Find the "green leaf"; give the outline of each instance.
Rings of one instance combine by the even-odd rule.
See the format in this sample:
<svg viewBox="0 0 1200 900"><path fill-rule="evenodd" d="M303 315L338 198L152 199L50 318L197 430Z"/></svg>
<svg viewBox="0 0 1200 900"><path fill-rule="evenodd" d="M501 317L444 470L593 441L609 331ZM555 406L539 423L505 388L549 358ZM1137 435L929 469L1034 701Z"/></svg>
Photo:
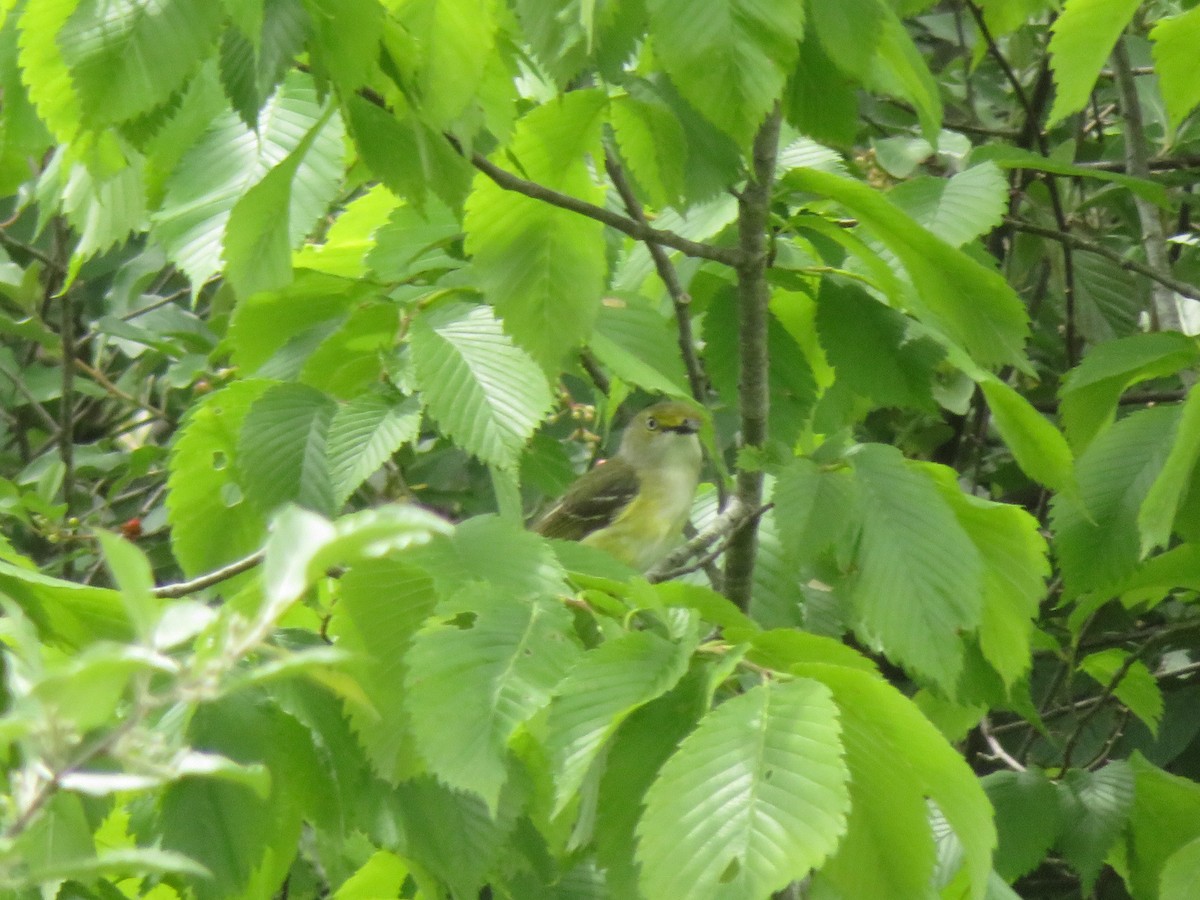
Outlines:
<svg viewBox="0 0 1200 900"><path fill-rule="evenodd" d="M1082 253L1073 256L1076 291L1076 306L1080 336L1091 346L1097 346L1113 340L1143 333L1140 321L1150 308L1150 292L1147 280L1121 267L1117 262L1095 254ZM1032 235L1031 239L1041 244L1043 239ZM1123 247L1124 252L1131 252L1128 247Z"/></svg>
<svg viewBox="0 0 1200 900"><path fill-rule="evenodd" d="M600 783L596 814L596 832L597 860L605 867L610 893L630 897L641 896L635 853L635 830L639 823L646 793L655 780L661 767L709 707L711 664L696 664L672 691L633 712L620 727L611 742Z"/></svg>
<svg viewBox="0 0 1200 900"><path fill-rule="evenodd" d="M1196 838L1179 849L1169 857L1163 865L1159 886L1159 900L1189 900L1194 892L1195 886L1200 878L1200 838Z"/></svg>
<svg viewBox="0 0 1200 900"><path fill-rule="evenodd" d="M932 801L951 827L963 850L962 872L971 887L960 895L984 900L996 839L991 808L978 780L964 760L911 701L877 675L844 666L814 663L795 665L794 672L823 682L833 693L842 724L852 803L846 833L838 852L818 877L828 872L846 897L927 897L935 862L928 801Z"/></svg>
<svg viewBox="0 0 1200 900"><path fill-rule="evenodd" d="M602 364L625 383L653 393L677 397L688 397L687 380L673 323L645 303L634 300L624 303L605 303L601 308L595 329L587 343Z"/></svg>
<svg viewBox="0 0 1200 900"><path fill-rule="evenodd" d="M973 149L970 156L971 162L992 161L1002 168L1029 169L1076 178L1093 179L1120 185L1140 197L1165 208L1171 206L1164 186L1152 180L1132 177L1127 174L1074 164L1027 150L1000 143L989 143ZM1003 0L1007 4L1013 0Z"/></svg>
<svg viewBox="0 0 1200 900"><path fill-rule="evenodd" d="M408 205L401 205L391 212L387 223L375 233L376 246L369 253L366 261L369 268L379 280L400 282L413 279L418 274L432 270L454 268L463 265L457 254L451 256L451 246L462 238L462 229L457 217L451 210L435 199L427 199L420 210Z"/></svg>
<svg viewBox="0 0 1200 900"><path fill-rule="evenodd" d="M212 873L212 879L193 883L198 900L217 900L253 890L264 896L277 888L295 855L302 819L312 789L323 776L307 732L297 721L270 704L255 701L248 691L197 708L188 731L192 742L200 748L221 753L243 764L263 762L273 774L268 795L261 797L244 785L217 778L189 777L170 785L161 798L157 826L164 848L195 859Z"/></svg>
<svg viewBox="0 0 1200 900"><path fill-rule="evenodd" d="M56 36L81 102L84 124L96 129L132 119L166 102L186 81L214 43L225 16L218 3L196 3L189 0L81 0Z"/></svg>
<svg viewBox="0 0 1200 900"><path fill-rule="evenodd" d="M818 37L818 27L808 27L801 42L798 60L789 78L788 88L784 100L784 110L788 121L802 133L817 141L834 146L843 147L852 145L858 128L858 103L854 85L843 74L827 54L824 45ZM837 9L840 4L817 4L818 9L828 8ZM813 26L819 15L812 13Z"/></svg>
<svg viewBox="0 0 1200 900"><path fill-rule="evenodd" d="M857 507L856 485L848 469L825 469L808 458L796 458L776 476L772 499L778 512L777 520L784 551L789 558L800 561L812 560L846 536L854 519L854 512Z"/></svg>
<svg viewBox="0 0 1200 900"><path fill-rule="evenodd" d="M246 416L238 446L241 471L245 474L247 494L263 513L269 514L285 503L293 502L326 515L335 513L334 491L326 449L328 431L337 407L336 402L320 391L302 384L279 384L268 389L256 400Z"/></svg>
<svg viewBox="0 0 1200 900"><path fill-rule="evenodd" d="M150 564L143 552L128 539L106 531L96 531L95 535L102 549L106 563L119 589L131 622L136 626L139 636L146 638L151 634L158 617L158 602L153 598L154 578Z"/></svg>
<svg viewBox="0 0 1200 900"><path fill-rule="evenodd" d="M1064 814L1064 825L1057 844L1064 857L1080 875L1085 891L1090 891L1108 853L1124 830L1133 807L1135 792L1134 773L1127 761L1115 760L1095 772L1076 769L1069 770L1058 786L1059 802Z"/></svg>
<svg viewBox="0 0 1200 900"><path fill-rule="evenodd" d="M418 860L450 889L451 896L465 898L478 896L483 886L486 875L497 860L507 833L481 800L472 794L452 790L428 777L419 777L397 786L395 804L403 833L403 851L408 858ZM423 888L420 894L433 897L438 895Z"/></svg>
<svg viewBox="0 0 1200 900"><path fill-rule="evenodd" d="M944 356L944 350L929 338L909 334L911 320L881 303L859 287L824 278L819 292L816 322L821 345L840 382L880 406L935 408L932 392L935 368Z"/></svg>
<svg viewBox="0 0 1200 900"><path fill-rule="evenodd" d="M943 330L983 366L1026 365L1022 347L1029 325L1024 305L999 273L945 243L915 223L877 191L857 181L812 169L798 169L788 174L790 184L835 199L853 212L902 261L920 298L911 298L917 318Z"/></svg>
<svg viewBox="0 0 1200 900"><path fill-rule="evenodd" d="M257 373L269 366L279 369L281 360L290 353L301 358L291 363L287 374L294 376L315 347L308 346L326 338L357 308L361 308L375 290L369 283L312 272L298 272L295 281L282 290L255 295L238 303L233 313L228 336L234 363L245 373Z"/></svg>
<svg viewBox="0 0 1200 900"><path fill-rule="evenodd" d="M145 230L147 222L142 158L134 156L126 167L108 177L98 178L84 165L77 163L73 165L62 189L62 207L68 221L79 234L79 239L72 253L69 269L72 280L83 262L125 240L132 233Z"/></svg>
<svg viewBox="0 0 1200 900"><path fill-rule="evenodd" d="M610 105L610 119L621 157L631 173L635 182L644 192L651 206L659 208L678 204L685 190L684 171L687 144L683 127L664 104L630 96L614 98Z"/></svg>
<svg viewBox="0 0 1200 900"><path fill-rule="evenodd" d="M325 234L321 243L306 243L292 258L296 269L309 269L347 279L364 278L368 273L367 259L376 247L377 234L402 201L383 185L377 184L365 193L346 204Z"/></svg>
<svg viewBox="0 0 1200 900"><path fill-rule="evenodd" d="M66 143L76 138L83 115L82 105L56 37L78 5L78 0L47 0L40 3L25 4L20 14L19 63L28 91L29 99L35 107L38 115L59 142Z"/></svg>
<svg viewBox="0 0 1200 900"><path fill-rule="evenodd" d="M1200 38L1200 11L1194 8L1182 14L1159 19L1151 30L1150 37L1154 43L1153 54L1161 91L1172 126L1178 130L1185 118L1200 102L1200 82L1194 61L1193 51Z"/></svg>
<svg viewBox="0 0 1200 900"><path fill-rule="evenodd" d="M900 183L887 194L889 199L932 233L954 247L959 247L987 233L1000 224L1008 208L1009 183L996 165L987 162L970 167L948 178L922 177Z"/></svg>
<svg viewBox="0 0 1200 900"><path fill-rule="evenodd" d="M554 402L544 375L534 361L502 332L500 324L486 307L455 302L422 312L413 322L410 337L415 373L428 411L455 443L485 462L507 470L516 468L522 449Z"/></svg>
<svg viewBox="0 0 1200 900"><path fill-rule="evenodd" d="M297 230L286 213L281 216L280 211L289 209L293 188L302 166L319 134L329 119L330 108L280 164L271 169L262 180L249 189L234 205L225 231L222 254L226 264L226 276L239 296L244 297L260 291L276 289L287 284L292 278L291 250ZM319 193L332 193L319 187ZM316 181L309 172L310 183Z"/></svg>
<svg viewBox="0 0 1200 900"><path fill-rule="evenodd" d="M241 380L206 397L195 407L178 433L171 452L166 503L174 555L188 577L220 567L258 548L265 534L265 519L255 506L247 501L238 455L239 439L244 421L251 406L270 386L270 382Z"/></svg>
<svg viewBox="0 0 1200 900"><path fill-rule="evenodd" d="M363 559L372 559L427 544L436 536L448 536L453 529L446 521L432 512L411 504L393 504L346 515L332 523L315 513L293 506L286 507L272 522L271 535L264 550L262 581L267 603L263 615L278 616L278 610L297 600L308 587L324 576L331 567L347 565Z"/></svg>
<svg viewBox="0 0 1200 900"><path fill-rule="evenodd" d="M187 151L166 182L166 194L161 208L154 217L156 238L173 261L185 272L194 285L201 285L220 269L222 246L226 225L239 199L302 144L309 132L322 120L323 112L310 78L301 74L292 74L260 112L257 131L251 130L230 110L217 117L204 135ZM294 178L287 219L289 246L299 242L331 201L341 175L342 135L341 120L334 116L322 129Z"/></svg>
<svg viewBox="0 0 1200 900"><path fill-rule="evenodd" d="M1017 506L995 502L963 492L953 469L927 463L925 470L936 483L983 560L983 611L978 631L979 644L984 656L1009 687L1029 669L1032 659L1030 641L1040 602L1046 595L1046 581L1051 575L1047 546L1037 519Z"/></svg>
<svg viewBox="0 0 1200 900"><path fill-rule="evenodd" d="M51 794L40 815L34 818L23 832L19 832L10 858L21 861L34 879L42 872L46 872L50 880L54 878L56 869L63 866L87 866L96 859L95 844L83 802L79 796L60 791Z"/></svg>
<svg viewBox="0 0 1200 900"><path fill-rule="evenodd" d="M1138 525L1141 538L1141 556L1145 558L1153 549L1168 546L1179 508L1191 485L1193 472L1200 457L1200 391L1191 390L1181 409L1179 423L1171 449L1138 512Z"/></svg>
<svg viewBox="0 0 1200 900"><path fill-rule="evenodd" d="M803 34L804 8L801 3L761 4L746 0L703 0L697 3L680 0L650 0L648 8L655 53L684 98L742 146L748 146L754 133L781 94L785 80L798 55L798 43Z"/></svg>
<svg viewBox="0 0 1200 900"><path fill-rule="evenodd" d="M994 808L999 841L996 856L996 869L1007 881L1012 881L1033 870L1045 857L1057 839L1062 826L1062 815L1055 786L1042 772L1031 769L1021 772L1000 771L982 777L981 782Z"/></svg>
<svg viewBox="0 0 1200 900"><path fill-rule="evenodd" d="M467 251L473 255L473 268L488 299L504 322L505 330L549 372L590 336L604 286L606 265L602 225L592 219L504 189L480 173L466 204ZM608 100L601 91L588 90L570 92L554 103L537 107L518 122L511 143L497 161L515 159L523 176L547 187L593 203L602 203L603 193L591 177L586 157L600 158L599 138Z"/></svg>
<svg viewBox="0 0 1200 900"><path fill-rule="evenodd" d="M310 43L310 55L315 69L329 77L342 94L350 94L366 83L377 68L384 25L384 7L375 0L304 0L312 23L312 37Z"/></svg>
<svg viewBox="0 0 1200 900"><path fill-rule="evenodd" d="M990 409L994 426L1011 450L1014 458L1025 473L1039 483L1055 491L1068 492L1075 490L1074 459L1070 447L1061 432L1029 403L1021 394L997 378L989 377L979 383Z"/></svg>
<svg viewBox="0 0 1200 900"><path fill-rule="evenodd" d="M685 673L693 647L687 643L675 643L646 632L630 632L611 639L585 654L558 687L549 708L544 742L555 776L555 814L559 813L577 793L593 763L610 737L633 711L672 689Z"/></svg>
<svg viewBox="0 0 1200 900"><path fill-rule="evenodd" d="M1137 516L1169 453L1179 418L1179 407L1159 407L1139 411L1124 418L1100 435L1079 457L1077 469L1079 495L1059 494L1053 501L1051 520L1056 554L1062 569L1066 596L1113 586L1134 572L1139 558L1140 535Z"/></svg>
<svg viewBox="0 0 1200 900"><path fill-rule="evenodd" d="M904 24L887 3L879 3L877 14L880 18L875 55L868 70L865 85L871 89L909 101L915 109L925 138L932 143L937 140L941 127L943 113L939 86Z"/></svg>
<svg viewBox="0 0 1200 900"><path fill-rule="evenodd" d="M1120 396L1131 386L1139 382L1170 375L1195 363L1200 357L1200 349L1195 338L1175 332L1155 332L1136 335L1103 344L1092 349L1079 365L1068 373L1060 390L1062 402L1060 410L1066 433L1077 453L1081 453L1094 437L1113 421Z"/></svg>
<svg viewBox="0 0 1200 900"><path fill-rule="evenodd" d="M404 0L395 10L396 19L419 47L419 56L415 62L412 83L415 104L434 127L443 127L464 113L477 96L489 56L494 52L495 35L497 24L492 0L456 0L449 2L434 0Z"/></svg>
<svg viewBox="0 0 1200 900"><path fill-rule="evenodd" d="M480 515L457 524L451 540L435 542L417 551L415 559L434 576L444 597L483 581L511 596L539 595L558 595L569 591L566 572L559 563L546 540L515 523L494 515Z"/></svg>
<svg viewBox="0 0 1200 900"><path fill-rule="evenodd" d="M347 879L341 885L333 896L333 900L376 900L381 897L390 897L399 896L406 880L409 876L409 867L397 855L385 850L377 850Z"/></svg>
<svg viewBox="0 0 1200 900"><path fill-rule="evenodd" d="M417 437L421 420L419 406L413 397L396 404L380 393L371 392L357 397L337 409L329 425L326 450L334 495L334 509L341 508L356 489L400 448Z"/></svg>
<svg viewBox="0 0 1200 900"><path fill-rule="evenodd" d="M1140 0L1066 0L1062 13L1054 22L1049 47L1052 69L1057 90L1047 123L1052 126L1067 116L1084 108L1104 64L1108 59L1119 37L1140 4Z"/></svg>
<svg viewBox="0 0 1200 900"><path fill-rule="evenodd" d="M762 897L798 879L817 866L837 847L849 808L848 773L840 746L838 713L827 688L806 678L787 682L767 682L725 702L706 716L665 764L646 796L646 808L638 828L643 894L654 897Z"/></svg>
<svg viewBox="0 0 1200 900"><path fill-rule="evenodd" d="M1126 883L1132 897L1157 897L1164 900L1166 895L1158 893L1160 884L1165 884L1168 871L1174 867L1172 862L1180 851L1192 845L1200 835L1200 785L1190 779L1165 772L1135 753L1129 763L1134 781L1132 787L1133 801L1126 831L1128 870ZM1180 863L1195 855L1194 849L1184 856ZM1193 882L1190 893L1195 893Z"/></svg>
<svg viewBox="0 0 1200 900"><path fill-rule="evenodd" d="M431 772L450 787L479 795L494 814L507 776L508 745L518 728L549 702L552 693L580 652L572 636L570 612L556 600L512 596L480 586L466 590L460 600L463 617L452 613L426 626L416 636L407 657L407 705L415 736Z"/></svg>
<svg viewBox="0 0 1200 900"><path fill-rule="evenodd" d="M101 851L94 857L84 860L76 860L57 858L33 870L31 876L33 880L49 882L59 879L73 879L85 881L107 877L182 875L201 881L212 876L206 868L190 858L178 853L150 847L140 847Z"/></svg>
<svg viewBox="0 0 1200 900"><path fill-rule="evenodd" d="M849 457L862 498L862 530L855 571L849 583L849 595L854 605L857 631L867 643L936 683L945 692L952 695L964 659L960 633L973 631L981 624L983 567L980 554L929 477L917 467L907 464L897 449L880 445L862 445Z"/></svg>
<svg viewBox="0 0 1200 900"><path fill-rule="evenodd" d="M1155 735L1164 712L1164 697L1156 679L1144 663L1137 659L1130 660L1128 652L1114 648L1087 655L1079 664L1079 668L1105 689L1115 682L1112 692L1116 698L1144 723ZM1120 681L1114 681L1119 673Z"/></svg>
<svg viewBox="0 0 1200 900"><path fill-rule="evenodd" d="M434 610L438 597L429 574L410 563L393 559L368 560L350 568L338 583L338 602L333 610L329 631L337 637L337 646L350 650L355 657L348 667L361 685L371 703L370 710L353 704L346 711L376 772L391 782L419 768L416 746L412 738L404 692L396 689L404 682L408 670L405 657L413 635Z"/></svg>
<svg viewBox="0 0 1200 900"><path fill-rule="evenodd" d="M387 367L393 355L400 322L400 312L394 302L376 300L363 303L352 309L346 319L326 335L322 333L319 343L303 361L297 378L340 399L354 398L386 381Z"/></svg>
<svg viewBox="0 0 1200 900"><path fill-rule="evenodd" d="M281 81L308 38L310 23L304 6L291 0L260 0L256 15L248 15L249 21L238 23L240 27L227 28L222 36L220 48L220 74L222 86L234 107L248 127L255 128L260 109ZM246 14L252 10L254 4L237 4Z"/></svg>

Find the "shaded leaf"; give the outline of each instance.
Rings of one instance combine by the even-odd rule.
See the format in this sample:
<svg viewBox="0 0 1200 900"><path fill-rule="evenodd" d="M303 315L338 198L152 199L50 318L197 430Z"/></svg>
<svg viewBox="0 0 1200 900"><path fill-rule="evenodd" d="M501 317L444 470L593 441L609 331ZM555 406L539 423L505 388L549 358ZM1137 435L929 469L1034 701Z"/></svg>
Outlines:
<svg viewBox="0 0 1200 900"><path fill-rule="evenodd" d="M1127 761L1117 760L1094 772L1075 769L1069 770L1058 786L1060 804L1064 814L1064 827L1057 844L1066 859L1079 874L1086 891L1090 891L1107 854L1124 829L1133 807L1135 792L1134 774Z"/></svg>
<svg viewBox="0 0 1200 900"><path fill-rule="evenodd" d="M570 635L570 614L563 605L538 598L513 597L483 588L472 590L464 605L469 612L465 622L452 615L433 622L417 633L407 657L407 707L420 750L430 770L447 786L479 795L494 813L507 775L508 744L519 727L550 701L551 694L580 652Z"/></svg>
<svg viewBox="0 0 1200 900"><path fill-rule="evenodd" d="M921 470L907 464L896 449L880 445L862 445L849 457L862 498L862 531L855 572L849 586L859 633L869 644L938 684L946 692L952 694L962 663L963 649L959 635L977 629L982 617L981 591L983 570L980 554L935 486Z"/></svg>

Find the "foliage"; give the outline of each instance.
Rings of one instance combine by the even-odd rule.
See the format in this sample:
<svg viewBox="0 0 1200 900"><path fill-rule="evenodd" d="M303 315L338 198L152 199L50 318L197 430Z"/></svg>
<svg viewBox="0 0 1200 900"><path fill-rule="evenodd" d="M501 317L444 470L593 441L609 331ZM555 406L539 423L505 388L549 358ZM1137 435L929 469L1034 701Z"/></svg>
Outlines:
<svg viewBox="0 0 1200 900"><path fill-rule="evenodd" d="M0 639L2 643L0 892L18 898L747 898L1188 898L1200 865L1200 648L1200 410L1191 173L1198 165L1197 8L1180 0L612 0L548 4L519 0L0 0ZM630 409L665 393L703 406L709 462L692 518L707 542L638 574L588 547L544 540L521 525L600 455Z"/></svg>

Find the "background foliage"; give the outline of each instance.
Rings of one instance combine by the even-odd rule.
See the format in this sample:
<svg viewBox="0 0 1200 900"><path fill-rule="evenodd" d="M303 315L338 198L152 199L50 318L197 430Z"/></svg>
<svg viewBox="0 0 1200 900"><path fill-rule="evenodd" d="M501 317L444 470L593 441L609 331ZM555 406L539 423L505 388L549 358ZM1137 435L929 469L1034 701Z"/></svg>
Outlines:
<svg viewBox="0 0 1200 900"><path fill-rule="evenodd" d="M0 592L3 671L0 887L14 898L666 898L1191 898L1200 864L1200 615L1200 417L1192 182L1200 161L1200 9L1182 0L561 0L0 0ZM709 413L707 470L693 519L709 541L643 577L596 552L526 533L522 521L604 452L622 414L658 395L695 398Z"/></svg>

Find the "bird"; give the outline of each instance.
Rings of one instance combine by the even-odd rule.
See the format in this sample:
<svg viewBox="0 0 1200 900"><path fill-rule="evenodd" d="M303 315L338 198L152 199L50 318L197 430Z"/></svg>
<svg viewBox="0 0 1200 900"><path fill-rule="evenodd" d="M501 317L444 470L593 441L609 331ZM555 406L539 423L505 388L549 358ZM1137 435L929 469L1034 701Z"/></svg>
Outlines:
<svg viewBox="0 0 1200 900"><path fill-rule="evenodd" d="M702 453L697 435L701 424L700 412L688 403L669 400L653 404L637 413L624 431L617 454L579 477L550 509L533 523L532 529L545 537L578 541L604 550L638 571L646 571L678 542L689 516L701 469Z"/></svg>

